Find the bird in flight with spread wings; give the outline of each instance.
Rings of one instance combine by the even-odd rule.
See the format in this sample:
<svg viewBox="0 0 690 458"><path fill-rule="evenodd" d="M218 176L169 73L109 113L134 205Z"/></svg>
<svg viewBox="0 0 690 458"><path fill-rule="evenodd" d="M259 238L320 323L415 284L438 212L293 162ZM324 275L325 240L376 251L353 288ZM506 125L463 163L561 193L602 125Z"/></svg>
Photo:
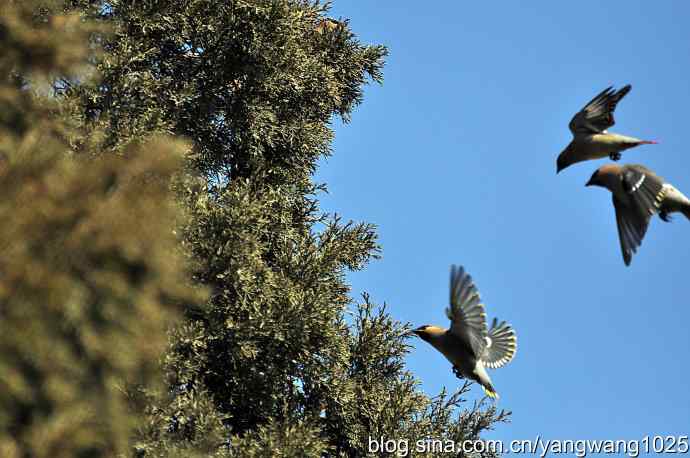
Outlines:
<svg viewBox="0 0 690 458"><path fill-rule="evenodd" d="M629 84L616 91L611 86L601 92L588 103L572 119L569 124L569 128L574 138L557 158L557 173L573 164L587 160L608 157L615 161L620 159L622 151L644 144L654 144L658 142L607 132L607 129L615 125L614 112L618 103L632 89Z"/></svg>
<svg viewBox="0 0 690 458"><path fill-rule="evenodd" d="M470 275L466 273L463 267L452 266L450 281L450 306L445 310L451 324L449 329L431 325L425 325L411 331L431 345L450 361L456 376L474 380L482 386L487 396L498 399L498 395L485 368L499 368L510 362L515 355L517 348L517 336L509 324L494 319L491 328L487 328L486 314L478 292Z"/></svg>
<svg viewBox="0 0 690 458"><path fill-rule="evenodd" d="M690 200L671 184L644 166L632 164L620 166L616 164L607 164L595 171L585 186L598 186L608 189L612 194L613 204L615 211L620 244L625 264L629 265L633 255L641 244L647 230L651 218L656 212L663 221L670 222L670 213L681 212L690 220Z"/></svg>

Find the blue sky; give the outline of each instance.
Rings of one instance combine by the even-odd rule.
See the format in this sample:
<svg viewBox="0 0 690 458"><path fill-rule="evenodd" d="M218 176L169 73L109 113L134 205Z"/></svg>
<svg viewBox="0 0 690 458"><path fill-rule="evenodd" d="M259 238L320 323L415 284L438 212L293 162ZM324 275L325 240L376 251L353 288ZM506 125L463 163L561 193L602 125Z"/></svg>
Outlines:
<svg viewBox="0 0 690 458"><path fill-rule="evenodd" d="M661 142L624 152L622 163L642 163L690 194L690 151L686 144L690 98L690 4L682 1L477 2L347 1L335 1L331 16L347 18L363 42L384 44L390 48L382 86L368 86L364 102L347 125L337 123L333 157L323 161L315 179L328 184L330 193L322 197L322 208L352 219L377 224L384 257L351 276L354 297L367 290L375 301L388 304L390 313L403 322L447 325L443 310L447 304L449 264L464 264L475 280L490 316L508 320L518 332L519 350L512 364L490 373L501 396L499 406L513 411L513 422L486 436L508 440L533 438L538 434L547 439L637 439L656 434L690 434L690 331L690 273L690 222L679 214L670 225L655 218L630 268L623 265L610 195L604 189L583 187L593 171L607 160L578 163L556 176L556 157L571 139L567 125L574 113L606 86L632 84L632 91L617 107L614 131ZM447 362L420 340L408 358L408 368L416 374L429 395L458 385ZM482 390L474 386L469 399L480 399Z"/></svg>

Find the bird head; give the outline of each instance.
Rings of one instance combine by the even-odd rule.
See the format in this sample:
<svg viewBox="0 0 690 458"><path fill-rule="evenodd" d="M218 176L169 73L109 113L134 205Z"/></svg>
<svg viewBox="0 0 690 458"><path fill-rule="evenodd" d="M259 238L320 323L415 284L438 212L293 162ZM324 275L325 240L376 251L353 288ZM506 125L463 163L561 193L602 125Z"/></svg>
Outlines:
<svg viewBox="0 0 690 458"><path fill-rule="evenodd" d="M557 159L557 174L564 169L573 164L579 161L573 156L572 149L572 142L560 153Z"/></svg>
<svg viewBox="0 0 690 458"><path fill-rule="evenodd" d="M429 325L423 325L416 329L412 330L412 333L416 335L422 339L428 342L435 337L439 336L445 333L444 329L437 326Z"/></svg>
<svg viewBox="0 0 690 458"><path fill-rule="evenodd" d="M564 169L570 165L565 158L562 153L558 158L557 161L557 174Z"/></svg>
<svg viewBox="0 0 690 458"><path fill-rule="evenodd" d="M621 167L615 164L606 164L598 169L594 172L585 186L597 186L606 188L610 190L614 189L616 182L620 180Z"/></svg>

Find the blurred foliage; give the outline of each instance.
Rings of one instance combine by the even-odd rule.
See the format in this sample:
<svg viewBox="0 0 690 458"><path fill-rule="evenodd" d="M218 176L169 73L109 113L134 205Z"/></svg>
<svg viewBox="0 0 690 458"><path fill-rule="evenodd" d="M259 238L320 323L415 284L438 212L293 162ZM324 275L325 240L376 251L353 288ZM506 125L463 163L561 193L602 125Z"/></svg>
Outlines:
<svg viewBox="0 0 690 458"><path fill-rule="evenodd" d="M86 456L121 453L129 436L133 456L199 457L210 456L376 456L368 451L368 438L472 440L508 415L480 402L462 411L466 388L429 399L404 366L410 329L365 297L353 301L345 276L380 255L374 226L321 212L317 196L327 188L312 179L319 159L330 154L333 115L348 121L368 81L380 82L386 48L360 43L347 20L328 18L328 4L305 0L66 0L62 2L35 2L11 9L21 27L54 28L55 38L39 52L56 53L46 68L32 67L34 47L3 17L2 47L18 42L28 48L5 59L7 97L16 112L2 121L2 151L7 152L3 189L10 198L1 205L12 224L1 230L3 253L15 240L22 241L0 272L25 272L21 281L4 281L0 314L44 324L22 327L8 320L12 337L1 337L3 365L11 366L19 354L33 362L32 374L68 374L71 382L49 389L25 375L0 377L0 383L17 385L3 400L9 407L2 415L3 447L18 456ZM165 384L159 390L152 384L163 331L179 309L186 317L169 331L167 351L158 369ZM43 437L60 438L72 448L31 449L40 428ZM74 342L47 362L27 356L49 354L37 341L52 342L51 351L57 352L63 337ZM201 303L185 279L211 294ZM166 134L188 139L190 147L166 139ZM169 188L174 192L175 206L163 197ZM94 386L107 395L89 396ZM35 302L37 309L11 304ZM49 91L38 80L37 75L50 82ZM17 380L32 380L30 391ZM191 269L183 279L181 265Z"/></svg>
<svg viewBox="0 0 690 458"><path fill-rule="evenodd" d="M120 155L94 160L70 157L70 122L63 116L56 100L45 94L45 81L73 76L89 55L86 37L93 30L76 15L46 17L33 1L3 5L0 20L0 161L0 285L0 457L42 457L116 456L130 450L132 432L142 421L131 405L130 387L160 384L160 355L167 342L166 330L180 315L182 304L204 301L203 289L191 288L173 228L185 218L169 193L170 179L180 167L187 144L162 138L128 145Z"/></svg>

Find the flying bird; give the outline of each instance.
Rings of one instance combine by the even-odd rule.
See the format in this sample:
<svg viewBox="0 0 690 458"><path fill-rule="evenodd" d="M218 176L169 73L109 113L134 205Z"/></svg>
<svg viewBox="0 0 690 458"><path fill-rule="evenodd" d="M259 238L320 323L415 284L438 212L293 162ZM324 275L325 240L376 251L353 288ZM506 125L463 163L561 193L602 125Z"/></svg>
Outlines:
<svg viewBox="0 0 690 458"><path fill-rule="evenodd" d="M557 173L573 164L587 160L608 157L615 161L620 160L622 151L644 144L656 144L656 141L642 140L632 137L608 132L606 129L614 126L615 122L613 114L618 103L632 89L629 84L616 91L610 86L596 96L580 111L573 117L569 124L569 128L573 135L573 139L557 159Z"/></svg>
<svg viewBox="0 0 690 458"><path fill-rule="evenodd" d="M641 165L626 165L608 164L601 167L593 173L586 186L599 186L608 189L612 194L622 254L625 264L629 265L633 255L641 244L647 230L651 217L657 212L662 220L668 223L671 219L670 213L681 212L690 220L690 200L672 185L649 169Z"/></svg>
<svg viewBox="0 0 690 458"><path fill-rule="evenodd" d="M487 396L498 399L498 395L485 368L499 368L512 361L517 349L517 336L509 324L494 319L491 328L487 329L485 310L471 276L466 273L462 267L452 266L450 280L450 307L445 310L451 323L450 330L428 324L411 331L430 344L450 361L457 376L473 380L482 386Z"/></svg>

